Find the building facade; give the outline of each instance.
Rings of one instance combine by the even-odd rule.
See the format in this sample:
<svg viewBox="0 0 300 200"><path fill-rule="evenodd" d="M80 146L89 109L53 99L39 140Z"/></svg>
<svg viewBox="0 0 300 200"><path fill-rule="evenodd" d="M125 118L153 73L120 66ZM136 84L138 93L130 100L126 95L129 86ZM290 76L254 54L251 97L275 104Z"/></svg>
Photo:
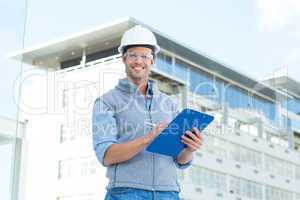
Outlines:
<svg viewBox="0 0 300 200"><path fill-rule="evenodd" d="M177 172L182 186L181 198L185 200L214 199L300 200L300 154L299 150L300 126L300 92L292 87L294 85L272 84L275 79L269 79L263 82L255 80L175 40L156 30L149 27L155 34L162 49L151 72L151 79L155 81L161 91L171 96L182 108L188 107L214 115L216 120L204 133L204 143L202 149L195 153L193 164L189 169ZM92 148L91 125L91 111L96 98L115 86L119 78L125 77L125 73L121 58L117 51L121 36L127 30L137 24L142 24L131 18L126 18L39 46L29 48L16 53L12 57L22 56L25 62L47 72L44 76L43 91L47 98L40 110L40 114L23 113L23 117L29 120L27 129L29 145L26 172L26 176L23 181L26 185L24 199L37 199L42 195L44 199L71 200L91 200L103 198L105 193L105 169L99 165ZM41 81L37 82L25 92L23 98L32 98L31 94L35 87L41 87ZM41 189L35 188L40 184L46 185Z"/></svg>
<svg viewBox="0 0 300 200"><path fill-rule="evenodd" d="M25 151L26 147L26 143L24 141L26 126L26 122L19 122L10 118L6 117L0 117L0 153L1 157L0 159L1 163L0 178L1 176L0 184L1 188L0 193L0 197L4 199L10 199L14 200L19 198L19 195L23 195L24 191L22 189L20 178L24 176L21 170L26 155L21 153Z"/></svg>

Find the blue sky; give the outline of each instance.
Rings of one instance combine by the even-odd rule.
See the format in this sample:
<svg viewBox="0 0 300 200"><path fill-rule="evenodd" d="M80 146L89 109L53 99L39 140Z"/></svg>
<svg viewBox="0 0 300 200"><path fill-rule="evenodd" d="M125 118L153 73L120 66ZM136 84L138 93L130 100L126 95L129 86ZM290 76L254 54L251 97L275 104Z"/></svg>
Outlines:
<svg viewBox="0 0 300 200"><path fill-rule="evenodd" d="M43 41L60 37L126 16L131 16L190 46L211 57L255 78L262 78L275 71L282 66L288 66L290 74L294 79L300 79L297 75L300 70L296 68L300 63L300 3L296 0L249 0L239 1L233 0L219 1L215 0L209 1L200 0L172 1L171 0L142 2L137 0L127 1L60 1L56 0L44 1L30 0L26 39L26 44L35 44Z"/></svg>

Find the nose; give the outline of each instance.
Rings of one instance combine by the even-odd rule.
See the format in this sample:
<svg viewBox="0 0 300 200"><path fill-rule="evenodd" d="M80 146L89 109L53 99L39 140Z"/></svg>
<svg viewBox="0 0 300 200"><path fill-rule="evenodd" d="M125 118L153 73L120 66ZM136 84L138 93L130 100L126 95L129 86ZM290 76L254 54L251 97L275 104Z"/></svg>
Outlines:
<svg viewBox="0 0 300 200"><path fill-rule="evenodd" d="M141 56L137 56L135 60L136 63L143 63L143 60Z"/></svg>

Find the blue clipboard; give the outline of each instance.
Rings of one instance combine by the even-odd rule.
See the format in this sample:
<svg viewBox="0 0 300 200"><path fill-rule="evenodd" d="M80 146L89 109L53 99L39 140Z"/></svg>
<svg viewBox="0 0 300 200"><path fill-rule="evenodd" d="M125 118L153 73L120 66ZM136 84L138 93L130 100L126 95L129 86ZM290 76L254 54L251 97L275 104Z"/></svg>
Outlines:
<svg viewBox="0 0 300 200"><path fill-rule="evenodd" d="M146 149L146 150L150 152L157 153L169 156L176 158L179 153L187 146L181 142L181 137L187 130L191 130L193 127L197 127L201 133L214 119L214 117L210 115L197 111L190 109L185 109L177 115L168 125L153 141Z"/></svg>

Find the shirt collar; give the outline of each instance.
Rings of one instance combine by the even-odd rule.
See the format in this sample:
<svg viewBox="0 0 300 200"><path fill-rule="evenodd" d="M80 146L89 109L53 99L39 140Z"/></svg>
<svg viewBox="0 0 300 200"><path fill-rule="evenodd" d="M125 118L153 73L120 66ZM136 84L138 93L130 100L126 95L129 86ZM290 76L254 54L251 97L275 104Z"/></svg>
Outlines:
<svg viewBox="0 0 300 200"><path fill-rule="evenodd" d="M115 87L125 92L132 93L139 93L138 87L127 79L128 78L122 78L124 79L119 79L118 85ZM155 91L155 86L154 81L150 80L148 80L147 87L147 92L146 92L148 97L151 96L153 96L156 90Z"/></svg>

